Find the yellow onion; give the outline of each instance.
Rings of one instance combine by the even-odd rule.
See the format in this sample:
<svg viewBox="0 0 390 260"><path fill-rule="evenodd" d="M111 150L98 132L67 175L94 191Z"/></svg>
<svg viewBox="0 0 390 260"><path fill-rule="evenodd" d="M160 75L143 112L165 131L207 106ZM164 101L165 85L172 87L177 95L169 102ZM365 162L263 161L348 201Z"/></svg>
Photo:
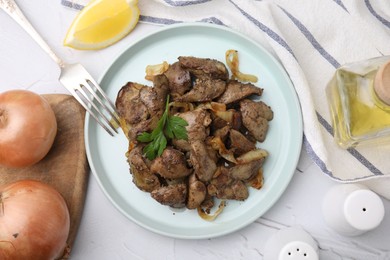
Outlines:
<svg viewBox="0 0 390 260"><path fill-rule="evenodd" d="M10 90L0 94L0 164L7 167L18 168L26 167L35 164L44 158L51 148L54 142L57 131L57 123L55 114L47 100L38 94L25 90Z"/></svg>
<svg viewBox="0 0 390 260"><path fill-rule="evenodd" d="M66 242L69 234L70 222L69 212L65 201L59 192L52 187L39 181L27 180L23 180L4 185L0 187L0 259L5 260L20 260L24 259L35 260L51 260L60 258L64 253L64 251L67 246Z"/></svg>

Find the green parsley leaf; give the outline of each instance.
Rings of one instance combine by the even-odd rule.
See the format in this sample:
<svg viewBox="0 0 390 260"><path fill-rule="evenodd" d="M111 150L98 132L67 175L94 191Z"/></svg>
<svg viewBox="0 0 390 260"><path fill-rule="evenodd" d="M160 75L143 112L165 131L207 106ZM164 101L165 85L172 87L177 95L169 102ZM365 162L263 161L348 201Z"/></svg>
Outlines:
<svg viewBox="0 0 390 260"><path fill-rule="evenodd" d="M150 143L144 147L143 151L146 157L151 160L156 157L156 153L153 147L153 143Z"/></svg>
<svg viewBox="0 0 390 260"><path fill-rule="evenodd" d="M177 116L171 116L168 121L166 126L165 131L168 137L172 139L176 138L177 139L184 139L186 140L188 138L187 133L185 126L188 126L188 123L183 119Z"/></svg>
<svg viewBox="0 0 390 260"><path fill-rule="evenodd" d="M144 132L140 134L137 138L138 141L143 142L151 142L153 139L151 134L152 133Z"/></svg>
<svg viewBox="0 0 390 260"><path fill-rule="evenodd" d="M168 94L167 98L165 110L162 116L159 120L156 128L150 133L144 132L137 136L137 140L144 143L149 143L144 147L143 152L148 159L152 160L161 155L166 147L169 139L182 139L187 140L188 138L186 127L188 124L185 120L177 116L169 116L169 96Z"/></svg>
<svg viewBox="0 0 390 260"><path fill-rule="evenodd" d="M159 145L159 146L155 148L159 148L157 150L157 156L161 156L161 155L165 149L167 145L167 139L163 133L164 132L159 132L161 133L156 140L156 143L160 144Z"/></svg>

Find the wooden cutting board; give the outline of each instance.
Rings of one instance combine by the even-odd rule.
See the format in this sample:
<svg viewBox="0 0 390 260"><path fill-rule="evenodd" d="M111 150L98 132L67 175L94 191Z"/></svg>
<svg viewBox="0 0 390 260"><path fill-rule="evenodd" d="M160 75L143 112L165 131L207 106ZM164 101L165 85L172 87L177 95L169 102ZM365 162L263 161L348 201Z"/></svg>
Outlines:
<svg viewBox="0 0 390 260"><path fill-rule="evenodd" d="M24 179L30 179L39 180L53 186L60 192L66 201L70 215L70 231L68 239L69 250L71 248L76 237L82 214L87 189L87 185L89 174L89 166L87 161L84 140L84 123L85 111L82 107L72 96L63 94L49 94L43 95L49 102L55 112L58 126L58 131L53 146L45 158L41 161L33 166L21 169L11 169L0 166L0 186L4 184Z"/></svg>

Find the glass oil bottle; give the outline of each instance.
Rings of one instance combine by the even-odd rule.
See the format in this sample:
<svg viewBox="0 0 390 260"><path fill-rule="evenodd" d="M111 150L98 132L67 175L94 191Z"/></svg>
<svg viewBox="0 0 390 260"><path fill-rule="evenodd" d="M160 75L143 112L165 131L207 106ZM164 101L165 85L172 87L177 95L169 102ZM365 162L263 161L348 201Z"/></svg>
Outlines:
<svg viewBox="0 0 390 260"><path fill-rule="evenodd" d="M326 93L330 111L335 140L341 147L345 149L359 145L368 144L376 144L390 140L390 55L364 61L345 65L337 69L333 77L327 86Z"/></svg>

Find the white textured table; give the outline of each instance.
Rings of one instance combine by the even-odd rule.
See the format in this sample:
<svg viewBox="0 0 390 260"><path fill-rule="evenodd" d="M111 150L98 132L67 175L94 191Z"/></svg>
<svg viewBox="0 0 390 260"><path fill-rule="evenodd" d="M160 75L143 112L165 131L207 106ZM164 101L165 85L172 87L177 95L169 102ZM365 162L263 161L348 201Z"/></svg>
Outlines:
<svg viewBox="0 0 390 260"><path fill-rule="evenodd" d="M383 200L386 209L385 218L379 228L360 236L351 238L338 235L328 228L324 223L321 212L321 203L325 194L335 183L322 173L303 150L296 172L290 184L278 202L263 216L247 227L227 236L204 240L180 240L157 235L138 226L119 213L104 195L93 176L90 178L84 213L77 238L72 252L71 259L198 259L261 259L266 241L281 228L292 226L300 226L310 233L320 245L320 259L330 260L337 259L390 259L390 201ZM28 89L40 93L68 93L58 81L59 71L56 65L10 17L0 11L0 91L12 89ZM60 5L60 1L26 0L19 0L18 4L43 37L66 62L79 62L85 66L95 78L98 78L117 55L136 39L159 28L151 25L139 24L133 33L112 47L99 51L78 51L63 47L62 43L65 33L76 13Z"/></svg>

